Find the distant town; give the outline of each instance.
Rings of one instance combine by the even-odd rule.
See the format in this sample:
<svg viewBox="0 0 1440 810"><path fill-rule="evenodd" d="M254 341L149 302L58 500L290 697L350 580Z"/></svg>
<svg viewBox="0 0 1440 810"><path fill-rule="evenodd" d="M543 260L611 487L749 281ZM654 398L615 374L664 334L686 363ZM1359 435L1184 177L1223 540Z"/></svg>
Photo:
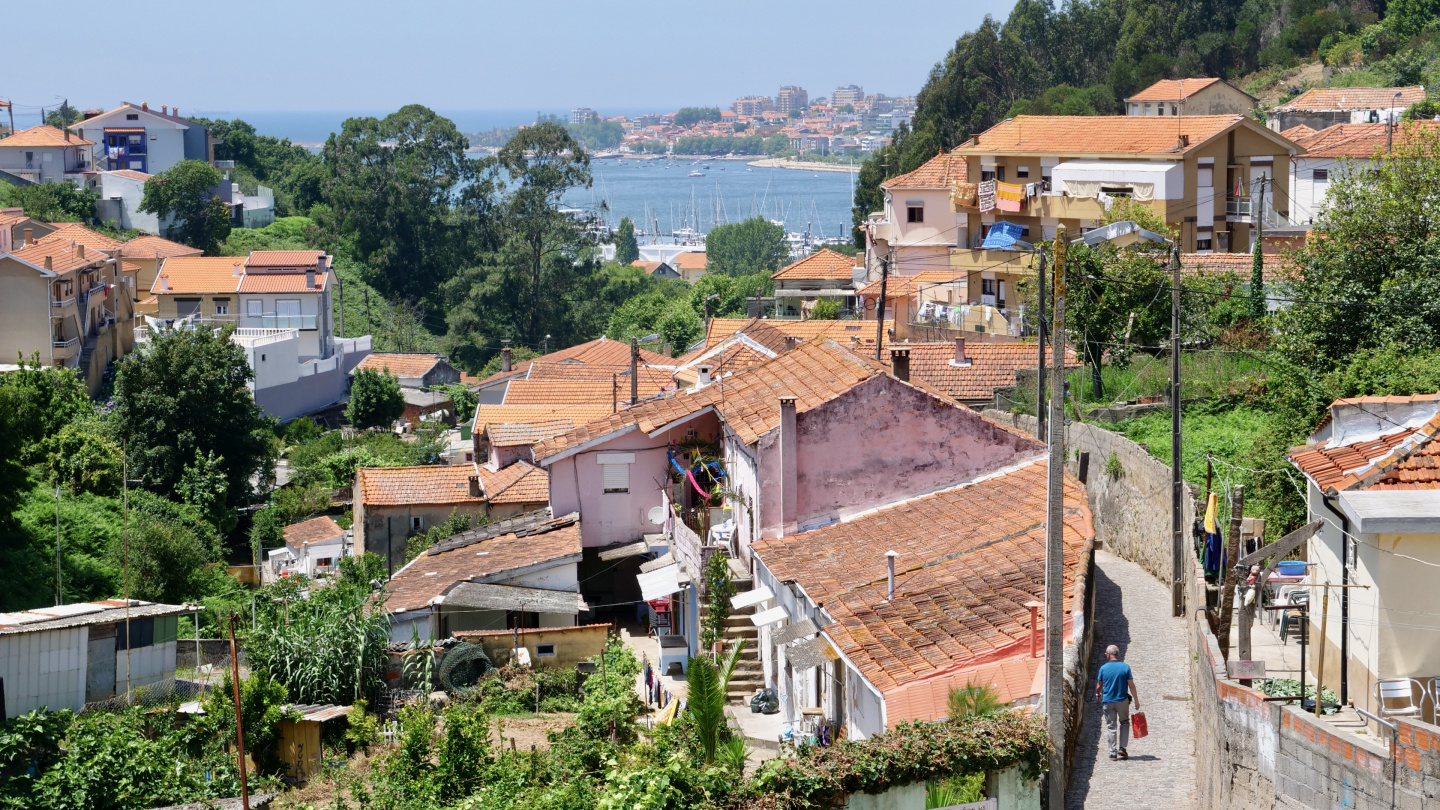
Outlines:
<svg viewBox="0 0 1440 810"><path fill-rule="evenodd" d="M862 86L850 84L835 88L828 96L811 97L805 87L782 85L774 95L749 95L735 98L726 110L718 107L683 107L676 111L632 116L609 116L588 106L571 109L567 123L575 136L600 157L680 155L757 156L844 160L864 156L890 143L894 132L911 121L915 110L915 96L894 97L866 92ZM469 134L473 150L498 150L521 126Z"/></svg>

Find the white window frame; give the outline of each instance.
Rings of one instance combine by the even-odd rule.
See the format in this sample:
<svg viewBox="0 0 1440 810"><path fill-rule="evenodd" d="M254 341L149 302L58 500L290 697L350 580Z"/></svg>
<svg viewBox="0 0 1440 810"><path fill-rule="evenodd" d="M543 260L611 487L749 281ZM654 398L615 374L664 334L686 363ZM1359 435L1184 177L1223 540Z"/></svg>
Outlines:
<svg viewBox="0 0 1440 810"><path fill-rule="evenodd" d="M219 300L218 299L214 301L214 314L217 316L229 316L229 299Z"/></svg>
<svg viewBox="0 0 1440 810"><path fill-rule="evenodd" d="M410 523L411 531L418 532L424 530L424 516L411 516Z"/></svg>
<svg viewBox="0 0 1440 810"><path fill-rule="evenodd" d="M254 298L246 300L246 311L247 317L263 317L263 306L264 302L260 299Z"/></svg>
<svg viewBox="0 0 1440 810"><path fill-rule="evenodd" d="M635 453L603 453L596 456L597 462L601 467L602 494L628 494L630 490L630 465L634 463Z"/></svg>

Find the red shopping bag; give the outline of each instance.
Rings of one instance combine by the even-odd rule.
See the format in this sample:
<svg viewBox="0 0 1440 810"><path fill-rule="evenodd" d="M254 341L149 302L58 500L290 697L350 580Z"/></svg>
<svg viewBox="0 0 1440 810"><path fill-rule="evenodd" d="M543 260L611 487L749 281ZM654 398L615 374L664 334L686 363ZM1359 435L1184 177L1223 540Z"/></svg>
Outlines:
<svg viewBox="0 0 1440 810"><path fill-rule="evenodd" d="M1148 728L1146 719L1143 712L1136 712L1131 715L1132 736L1136 739L1140 739L1148 736Z"/></svg>

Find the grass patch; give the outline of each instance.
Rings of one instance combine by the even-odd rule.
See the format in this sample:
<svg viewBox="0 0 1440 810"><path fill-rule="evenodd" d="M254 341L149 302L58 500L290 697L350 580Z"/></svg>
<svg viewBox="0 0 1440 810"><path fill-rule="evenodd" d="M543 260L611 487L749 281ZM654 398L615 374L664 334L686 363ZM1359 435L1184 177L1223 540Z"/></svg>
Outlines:
<svg viewBox="0 0 1440 810"><path fill-rule="evenodd" d="M1181 359L1181 379L1184 400L1249 398L1262 390L1266 370L1260 361L1246 354L1228 351L1183 352ZM1170 386L1170 362L1168 354L1137 354L1123 367L1102 364L1103 395L1097 399L1093 395L1092 369L1088 366L1066 372L1073 396L1085 410L1135 400L1141 397L1165 396ZM1033 415L1036 396L1035 384L1031 383L1016 388L1015 411Z"/></svg>
<svg viewBox="0 0 1440 810"><path fill-rule="evenodd" d="M1184 436L1182 471L1186 481L1204 487L1207 451L1211 451L1221 461L1244 467L1255 466L1250 458L1256 441L1267 426L1268 414L1257 408L1246 406L1219 409L1196 406L1185 409L1182 415ZM1167 412L1154 412L1138 418L1116 423L1109 428L1145 446L1150 454L1167 464L1171 463L1171 415ZM1215 472L1215 488L1220 488L1227 478L1231 484L1249 484L1250 473L1217 464Z"/></svg>

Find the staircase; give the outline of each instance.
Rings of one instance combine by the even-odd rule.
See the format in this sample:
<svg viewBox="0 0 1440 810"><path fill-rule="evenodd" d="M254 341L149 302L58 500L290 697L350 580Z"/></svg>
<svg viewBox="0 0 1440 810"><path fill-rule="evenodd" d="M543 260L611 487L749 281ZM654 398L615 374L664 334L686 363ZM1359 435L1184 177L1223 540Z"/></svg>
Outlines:
<svg viewBox="0 0 1440 810"><path fill-rule="evenodd" d="M756 611L754 607L733 609L725 621L726 651L742 639L745 644L735 671L728 685L727 697L731 702L746 703L756 691L764 686L764 678L758 643L758 629L749 618ZM729 560L738 594L750 590L753 583L748 571L737 560ZM708 603L701 606L702 623L708 612Z"/></svg>

